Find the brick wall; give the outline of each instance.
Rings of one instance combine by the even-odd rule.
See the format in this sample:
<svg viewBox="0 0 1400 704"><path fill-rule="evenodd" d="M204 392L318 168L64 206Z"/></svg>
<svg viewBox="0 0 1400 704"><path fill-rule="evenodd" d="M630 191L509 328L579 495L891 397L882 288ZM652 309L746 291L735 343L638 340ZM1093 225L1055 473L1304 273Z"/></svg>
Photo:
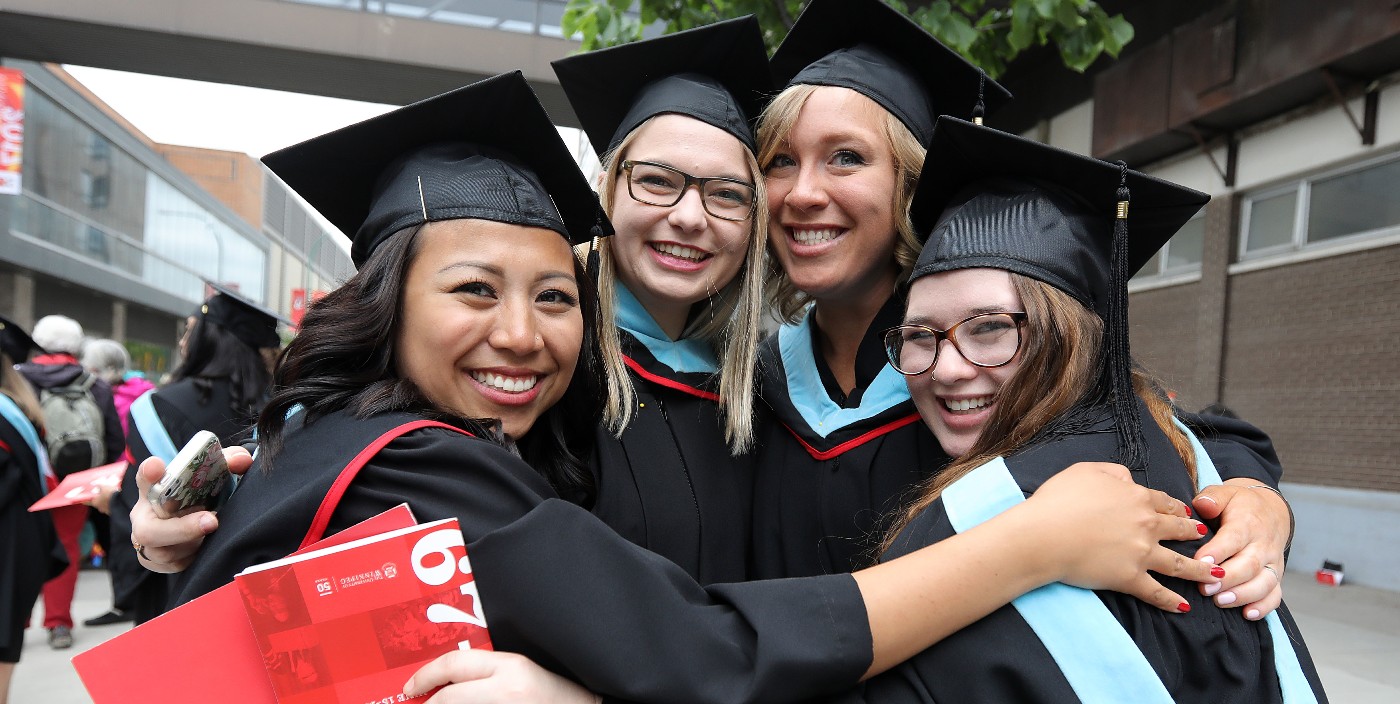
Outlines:
<svg viewBox="0 0 1400 704"><path fill-rule="evenodd" d="M1271 434L1291 481L1363 489L1400 491L1400 348L1400 246L1391 246L1238 274L1231 278L1225 343L1223 401Z"/></svg>

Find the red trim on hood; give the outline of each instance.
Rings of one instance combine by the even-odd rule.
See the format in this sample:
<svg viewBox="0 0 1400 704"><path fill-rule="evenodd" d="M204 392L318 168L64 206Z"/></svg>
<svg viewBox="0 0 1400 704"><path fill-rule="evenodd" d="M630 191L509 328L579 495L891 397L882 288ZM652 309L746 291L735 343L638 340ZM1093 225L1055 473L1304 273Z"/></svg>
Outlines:
<svg viewBox="0 0 1400 704"><path fill-rule="evenodd" d="M786 424L784 426L814 459L824 461L838 456L883 435L920 420L918 413L914 413L877 428L825 451L817 450L805 441L799 434Z"/></svg>
<svg viewBox="0 0 1400 704"><path fill-rule="evenodd" d="M689 386L680 382L657 375L647 371L637 362L627 355L623 355L623 360L627 366L640 376L654 383L695 396L718 403L721 399L717 394Z"/></svg>

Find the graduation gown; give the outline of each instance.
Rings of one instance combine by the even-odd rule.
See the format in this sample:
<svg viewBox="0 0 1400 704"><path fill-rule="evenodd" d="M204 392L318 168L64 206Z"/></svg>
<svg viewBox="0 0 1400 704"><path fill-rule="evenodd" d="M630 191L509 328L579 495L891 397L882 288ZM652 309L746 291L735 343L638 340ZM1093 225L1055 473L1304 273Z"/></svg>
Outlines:
<svg viewBox="0 0 1400 704"><path fill-rule="evenodd" d="M40 474L40 465L43 448L37 431L14 402L7 396L0 394L0 536L6 536L0 542L0 662L17 662L23 645L23 632L44 582L60 573L68 564L47 511L29 513L27 508L48 493Z"/></svg>
<svg viewBox="0 0 1400 704"><path fill-rule="evenodd" d="M557 498L541 476L504 447L448 429L419 428L390 441L366 462L331 515L327 535L406 501L420 522L455 516L460 521L495 648L522 653L604 695L636 701L699 702L789 701L851 686L870 665L872 648L866 613L853 579L847 576L701 587L676 565L625 540L583 509ZM245 566L283 556L297 548L322 500L344 466L383 433L415 417L392 413L361 420L341 411L298 428L299 417L291 420L284 447L269 472L258 459L220 515L220 529L206 539L193 566L179 580L175 602L185 602L226 583Z"/></svg>
<svg viewBox="0 0 1400 704"><path fill-rule="evenodd" d="M212 431L226 448L241 440L253 419L236 417L230 407L231 392L228 379L211 379L208 400L203 402L194 380L187 378L167 385L133 402L127 440L130 463L124 476L120 492L113 496L110 513L112 543L115 547L109 560L114 590L114 603L118 608L134 610L138 624L162 613L167 599L168 576L145 570L132 551L125 547L131 543L130 510L139 499L136 483L136 471L142 461L154 455L159 455L168 462L179 449L200 430Z"/></svg>
<svg viewBox="0 0 1400 704"><path fill-rule="evenodd" d="M755 456L754 537L755 577L764 578L826 574L858 569L873 563L875 550L909 491L944 467L949 459L916 411L902 375L888 365L881 338L883 331L902 321L904 298L893 295L877 314L861 342L856 361L856 388L844 396L821 355L811 310L799 324L785 326L765 341L759 353L762 399L771 412L771 421L762 426ZM1179 414L1216 459L1222 478L1247 477L1277 488L1283 470L1268 436L1248 422L1216 416Z"/></svg>
<svg viewBox="0 0 1400 704"><path fill-rule="evenodd" d="M599 425L593 467L597 492L592 512L626 539L676 563L701 584L742 581L748 578L753 479L749 457L733 458L725 441L715 385L717 364L709 344L699 340L671 341L623 286L618 286L618 315L624 356L638 400L632 420L619 439Z"/></svg>
<svg viewBox="0 0 1400 704"><path fill-rule="evenodd" d="M1195 701L1259 703L1290 701L1326 701L1306 648L1286 608L1257 623L1244 620L1236 611L1220 609L1185 580L1158 577L1166 587L1183 596L1191 607L1189 614L1167 613L1127 595L1076 589L1058 583L1033 591L866 684L863 702L1070 702L1125 701L1146 702ZM989 462L953 484L903 531L885 558L889 560L967 529L1024 499L1058 471L1082 460L1114 461L1118 438L1111 415L1102 412L1087 432L1044 440L1013 455ZM1135 481L1188 502L1196 490L1174 448L1139 403L1149 454L1149 470L1132 472ZM1206 484L1220 481L1207 452L1197 444L1197 470ZM1165 543L1179 554L1192 555L1212 534L1195 541Z"/></svg>
<svg viewBox="0 0 1400 704"><path fill-rule="evenodd" d="M903 377L886 363L880 332L898 323L903 311L903 300L893 296L877 315L863 339L857 355L857 387L847 396L838 388L817 348L817 334L810 310L799 324L784 326L764 341L760 351L761 396L772 421L763 423L755 456L754 539L756 577L778 577L849 572L872 563L892 512L897 509L906 491L946 464L947 456L922 422L908 394Z"/></svg>

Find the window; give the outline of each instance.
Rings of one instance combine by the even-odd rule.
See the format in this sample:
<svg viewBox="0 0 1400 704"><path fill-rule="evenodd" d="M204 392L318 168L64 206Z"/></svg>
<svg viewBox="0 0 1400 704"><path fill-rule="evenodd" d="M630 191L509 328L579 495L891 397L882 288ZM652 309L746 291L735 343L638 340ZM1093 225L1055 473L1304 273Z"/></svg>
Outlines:
<svg viewBox="0 0 1400 704"><path fill-rule="evenodd" d="M1400 182L1400 159L1392 155L1382 160L1367 162L1246 197L1243 208L1240 260L1302 250L1317 244L1376 235L1400 233L1400 199L1393 197Z"/></svg>
<svg viewBox="0 0 1400 704"><path fill-rule="evenodd" d="M1139 281L1161 276L1163 277L1198 272L1202 261L1205 229L1205 220L1204 213L1199 213L1181 227L1181 229L1133 276L1133 281Z"/></svg>

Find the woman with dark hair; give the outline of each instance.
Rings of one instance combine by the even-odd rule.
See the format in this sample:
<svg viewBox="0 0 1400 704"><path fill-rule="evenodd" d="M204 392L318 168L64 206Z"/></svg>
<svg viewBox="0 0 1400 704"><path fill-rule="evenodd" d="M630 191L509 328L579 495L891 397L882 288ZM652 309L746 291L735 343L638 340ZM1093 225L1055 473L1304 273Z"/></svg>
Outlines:
<svg viewBox="0 0 1400 704"><path fill-rule="evenodd" d="M581 470L599 408L592 294L570 246L608 227L595 198L521 75L514 72L401 109L266 157L268 166L353 239L352 256L361 272L311 310L277 371L276 391L259 422L262 450L195 557L138 542L137 553L151 568L175 571L187 564L174 602L185 602L227 583L247 565L282 557L299 546L406 501L420 521L456 516L464 533L495 648L522 654L607 696L643 701L690 702L789 701L843 688L891 665L1032 586L1059 578L1151 594L1146 569L1210 580L1208 564L1178 560L1155 541L1197 534L1181 503L1103 476L1093 466L1069 473L1039 501L978 533L858 574L701 587L678 566L627 541L579 506L557 496L587 496L591 476ZM1115 529L1084 531L1058 517L1060 505L1087 494L1112 496ZM1073 535L1074 547L1042 553L1038 539L1016 543L1011 537L1052 525ZM132 515L148 528L149 508L139 504ZM982 585L984 574L1010 575Z"/></svg>
<svg viewBox="0 0 1400 704"><path fill-rule="evenodd" d="M135 475L140 463L152 455L168 462L185 443L202 429L212 431L225 446L242 441L267 400L271 363L281 343L276 328L282 318L224 287L210 283L215 291L189 319L178 346L182 359L166 385L139 397L131 403L127 441L130 464L120 491L112 497L109 512L112 545L123 545L131 541L130 509L140 501ZM138 624L163 613L168 596L168 578L145 570L129 550L113 550L108 562L113 584L113 612L132 615Z"/></svg>
<svg viewBox="0 0 1400 704"><path fill-rule="evenodd" d="M23 649L23 634L44 583L64 570L67 559L48 511L28 512L28 507L45 495L57 481L47 463L47 454L41 438L43 425L39 399L31 385L15 368L16 363L26 361L30 352L39 348L25 331L12 321L0 315L0 534L6 537L0 544L0 704L7 702L10 681Z"/></svg>
<svg viewBox="0 0 1400 704"><path fill-rule="evenodd" d="M969 530L1023 501L1073 462L1094 458L1128 465L1136 482L1186 501L1202 488L1222 481L1212 453L1175 413L1161 385L1130 359L1126 282L1207 201L1209 196L1117 166L946 116L938 120L929 156L960 169L924 168L913 206L914 221L929 237L912 271L903 322L884 333L888 360L904 377L923 420L954 461L928 484L901 516L884 547L887 560ZM1221 618L1207 597L1170 578L1165 584L1187 596L1174 617L1118 594L1051 585L1027 594L867 684L866 702L1007 702L1174 701L1325 702L1320 682L1296 627L1282 604L1275 613L1245 612L1245 618ZM1197 539L1167 544L1184 557L1212 536L1205 530ZM1263 566L1268 579L1279 580L1282 561Z"/></svg>

